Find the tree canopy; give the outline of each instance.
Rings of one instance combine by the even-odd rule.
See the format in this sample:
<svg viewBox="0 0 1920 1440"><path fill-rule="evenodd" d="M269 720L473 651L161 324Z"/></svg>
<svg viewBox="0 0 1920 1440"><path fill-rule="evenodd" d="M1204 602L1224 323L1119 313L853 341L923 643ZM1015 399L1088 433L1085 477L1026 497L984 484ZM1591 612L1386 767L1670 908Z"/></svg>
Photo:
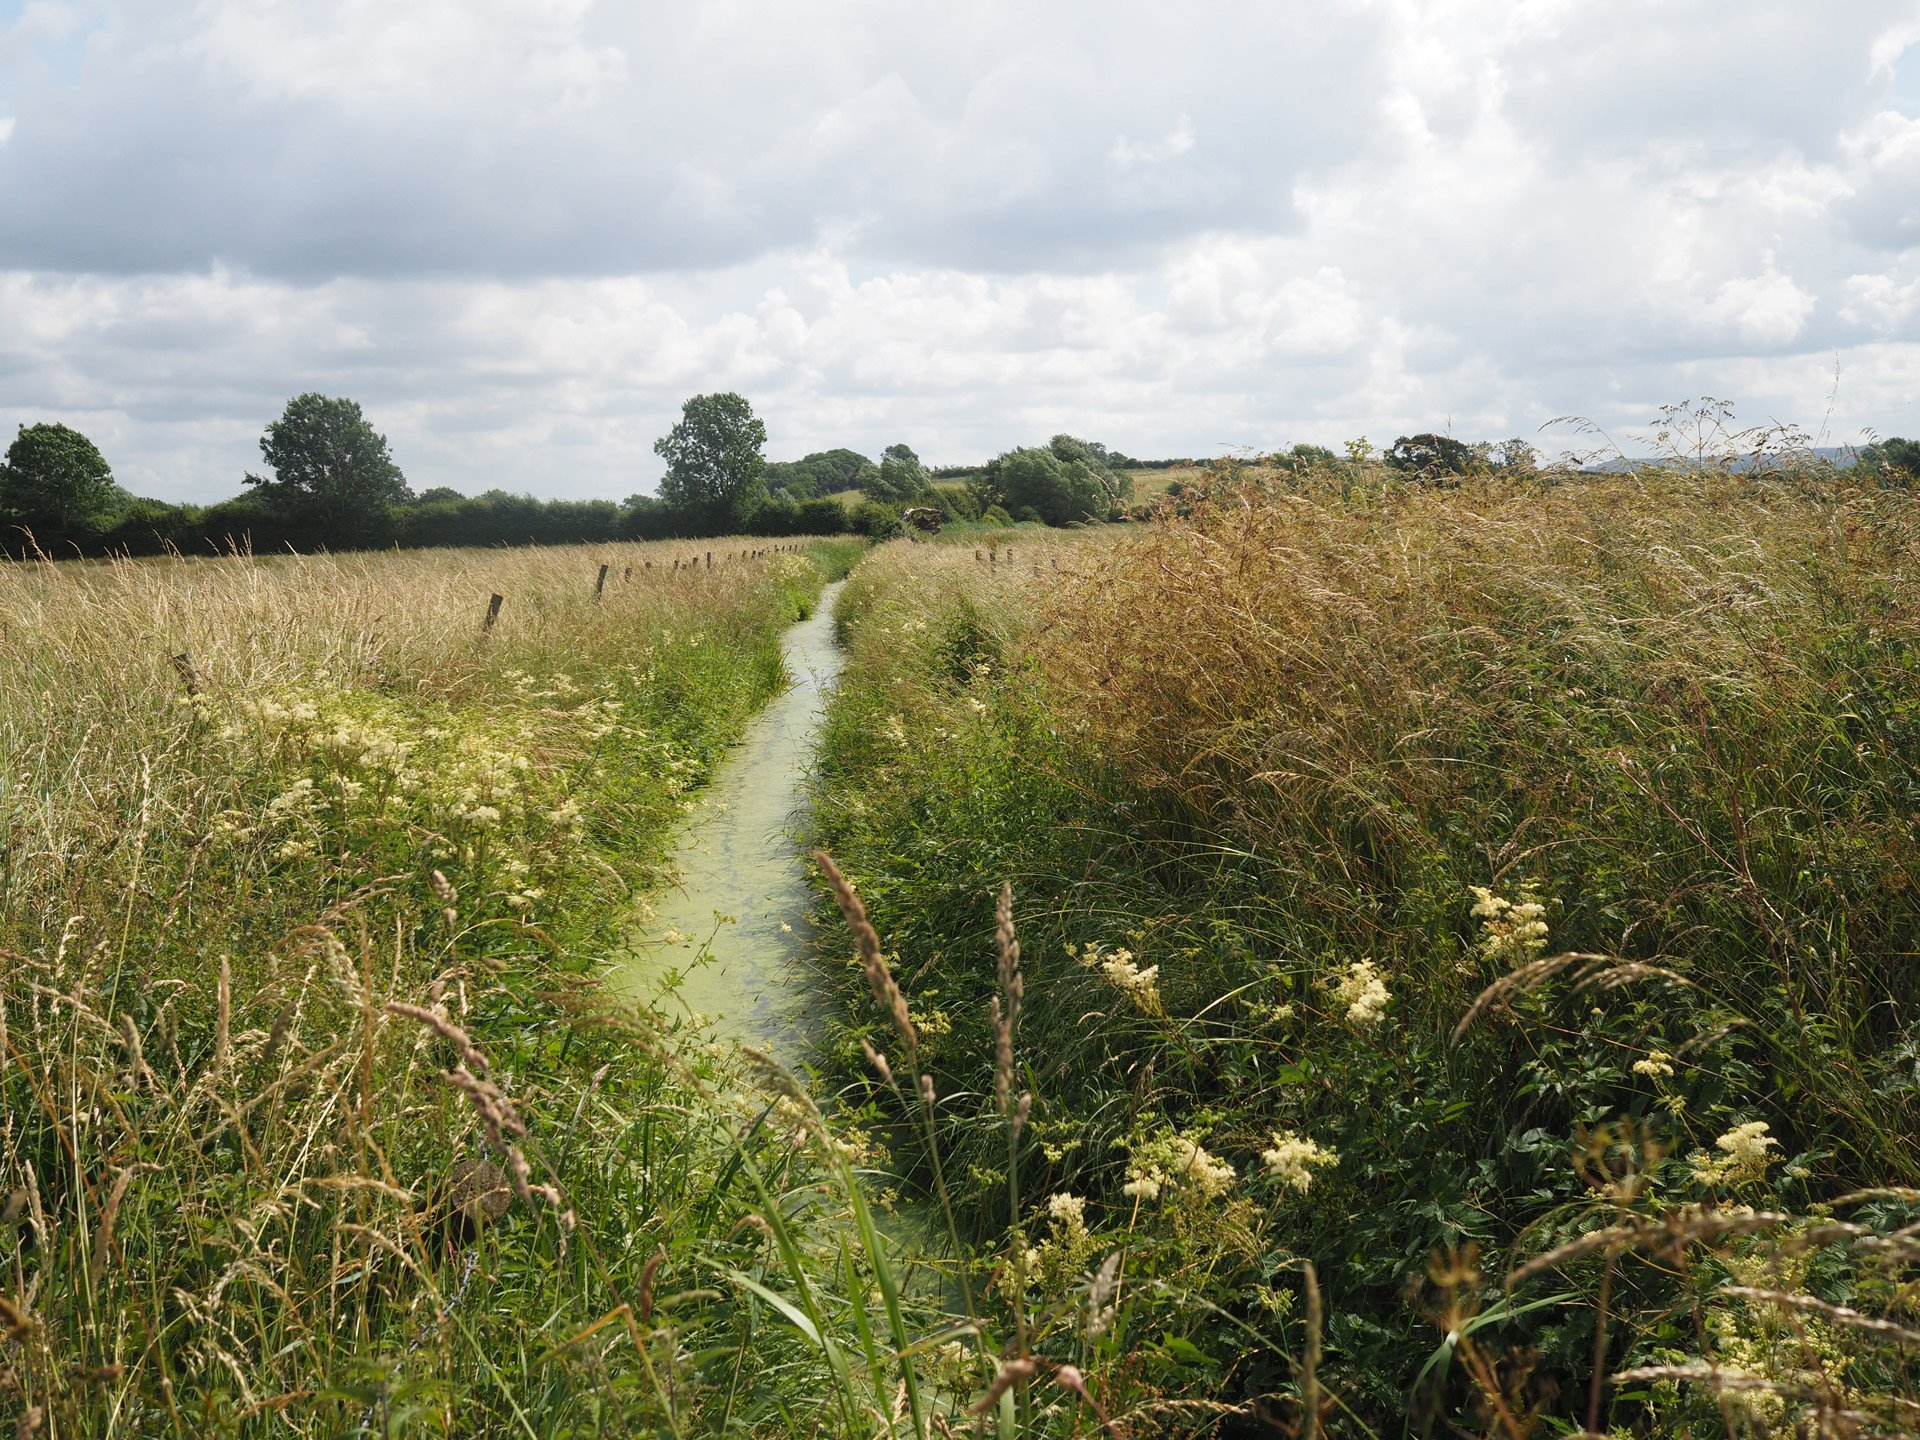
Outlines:
<svg viewBox="0 0 1920 1440"><path fill-rule="evenodd" d="M1428 432L1408 437L1399 437L1385 453L1385 462L1405 473L1420 478L1465 475L1471 468L1475 458L1473 447L1455 438Z"/></svg>
<svg viewBox="0 0 1920 1440"><path fill-rule="evenodd" d="M1112 517L1117 513L1131 487L1131 479L1112 470L1104 463L1105 449L1063 434L1055 436L1047 447L1026 447L1004 453L988 464L979 489L984 502L1000 505L1017 518L1035 518L1054 526Z"/></svg>
<svg viewBox="0 0 1920 1440"><path fill-rule="evenodd" d="M311 526L329 543L361 543L377 536L389 520L391 507L413 498L401 471L391 458L386 439L368 424L357 402L308 392L290 399L280 419L269 424L259 443L273 476L246 475L245 481L271 503Z"/></svg>
<svg viewBox="0 0 1920 1440"><path fill-rule="evenodd" d="M1909 486L1920 485L1920 441L1899 437L1891 437L1868 445L1859 455L1859 464L1869 473L1879 476L1884 482Z"/></svg>
<svg viewBox="0 0 1920 1440"><path fill-rule="evenodd" d="M89 534L109 519L120 497L109 466L93 443L83 434L60 423L42 423L31 426L21 425L0 469L0 514L8 524L25 528L48 540Z"/></svg>
<svg viewBox="0 0 1920 1440"><path fill-rule="evenodd" d="M844 448L812 453L797 461L769 462L766 468L766 478L769 490L799 500L831 495L846 490L866 490L879 473L873 462L860 453Z"/></svg>
<svg viewBox="0 0 1920 1440"><path fill-rule="evenodd" d="M876 479L868 484L868 492L879 499L896 503L905 503L914 500L930 482L929 474L915 452L906 443L898 443L885 448Z"/></svg>
<svg viewBox="0 0 1920 1440"><path fill-rule="evenodd" d="M670 506L693 513L714 524L729 525L742 521L765 495L765 426L754 414L747 400L735 392L696 395L684 402L681 420L655 444L654 451L667 461L667 470L660 484L660 499Z"/></svg>

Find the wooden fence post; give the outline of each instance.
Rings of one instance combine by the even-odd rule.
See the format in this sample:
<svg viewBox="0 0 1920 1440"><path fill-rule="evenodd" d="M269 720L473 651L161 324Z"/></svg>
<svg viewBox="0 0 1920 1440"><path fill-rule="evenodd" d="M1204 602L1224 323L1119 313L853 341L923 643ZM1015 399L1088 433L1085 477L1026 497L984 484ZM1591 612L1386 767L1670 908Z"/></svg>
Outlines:
<svg viewBox="0 0 1920 1440"><path fill-rule="evenodd" d="M504 596L498 593L492 593L483 622L483 635L491 632L500 613L504 600Z"/></svg>
<svg viewBox="0 0 1920 1440"><path fill-rule="evenodd" d="M609 563L602 562L599 567L595 591L595 604L601 603L607 578L611 568Z"/></svg>
<svg viewBox="0 0 1920 1440"><path fill-rule="evenodd" d="M187 695L196 698L201 692L200 677L189 652L181 652L170 657L173 665L183 681Z"/></svg>

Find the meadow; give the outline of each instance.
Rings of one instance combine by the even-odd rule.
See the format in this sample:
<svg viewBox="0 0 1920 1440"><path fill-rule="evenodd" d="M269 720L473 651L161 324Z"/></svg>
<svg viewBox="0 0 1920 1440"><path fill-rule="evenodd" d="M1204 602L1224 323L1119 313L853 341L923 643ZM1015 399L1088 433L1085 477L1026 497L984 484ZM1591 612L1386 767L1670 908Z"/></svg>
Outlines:
<svg viewBox="0 0 1920 1440"><path fill-rule="evenodd" d="M0 1413L26 1435L632 1434L697 1403L650 1367L661 1330L649 1284L697 1292L691 1268L714 1265L714 1171L743 1164L723 1105L702 1098L701 1054L598 1004L597 961L618 947L662 872L671 829L712 761L783 677L777 639L859 546L745 541L527 550L9 565L0 578ZM748 1244L726 1263L752 1271ZM674 1323L702 1323L697 1300Z"/></svg>
<svg viewBox="0 0 1920 1440"><path fill-rule="evenodd" d="M1152 1414L1154 1428L1238 1433L1901 1434L1920 1426L1920 1091L1915 883L1920 760L1915 501L1807 463L1744 476L1703 468L1607 477L1552 472L1422 487L1353 463L1284 476L1217 469L1206 497L1150 528L1022 541L991 565L968 547L883 547L857 569L838 610L851 652L818 769L815 827L857 888L905 1008L874 1004L863 969L845 968L837 1068L925 1190L945 1195L1040 1379L1064 1365L1106 1414ZM1023 994L996 961L995 890L1010 882ZM928 1079L920 1098L880 1075L870 1054L910 1048Z"/></svg>
<svg viewBox="0 0 1920 1440"><path fill-rule="evenodd" d="M1920 857L1920 513L1908 492L1864 487L1812 461L1763 472L1523 473L1423 486L1368 462L1206 469L1150 524L959 531L938 542L761 541L7 566L0 591L0 1418L24 1435L895 1436L1886 1435L1920 1432L1920 993L1914 876ZM715 760L782 683L779 634L850 570L835 613L848 664L820 735L804 842L818 845L820 1070L796 1077L699 1024L614 1004L600 978L672 877L672 832Z"/></svg>

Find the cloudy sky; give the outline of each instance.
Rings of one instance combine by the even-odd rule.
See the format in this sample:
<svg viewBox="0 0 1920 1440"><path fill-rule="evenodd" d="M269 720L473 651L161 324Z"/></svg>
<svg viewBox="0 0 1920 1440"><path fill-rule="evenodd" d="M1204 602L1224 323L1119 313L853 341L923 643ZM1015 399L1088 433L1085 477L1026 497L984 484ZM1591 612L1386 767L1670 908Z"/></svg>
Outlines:
<svg viewBox="0 0 1920 1440"><path fill-rule="evenodd" d="M1443 428L1468 439L1531 435L1552 416L1586 414L1632 443L1662 403L1710 393L1846 443L1863 432L1920 435L1920 0L1097 0L981 0L942 6L854 0L0 0L0 427L55 418L87 431L133 490L200 501L232 494L287 397L309 388L359 399L414 484L618 497L654 484L653 444L690 393L737 388L767 419L773 457L906 440L934 463L966 462L1067 429L1139 455L1198 454Z"/></svg>

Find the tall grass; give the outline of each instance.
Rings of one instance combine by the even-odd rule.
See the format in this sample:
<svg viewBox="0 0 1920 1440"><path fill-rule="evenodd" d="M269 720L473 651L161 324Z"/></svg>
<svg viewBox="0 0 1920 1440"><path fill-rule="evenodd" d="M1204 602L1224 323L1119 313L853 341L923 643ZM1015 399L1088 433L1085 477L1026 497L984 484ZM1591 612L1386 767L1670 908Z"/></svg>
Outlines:
<svg viewBox="0 0 1920 1440"><path fill-rule="evenodd" d="M1910 496L1850 490L1829 471L1530 477L1435 490L1346 468L1216 490L1181 517L1113 544L1082 543L1007 571L961 552L887 547L850 582L852 666L829 721L817 816L890 954L941 1103L938 1140L957 1208L1004 1269L1034 1244L1052 1247L1030 1297L1052 1296L1035 1353L1063 1344L1108 1252L1123 1256L1125 1356L1081 1369L1109 1405L1207 1402L1282 1428L1441 1422L1520 1435L1555 1428L1888 1433L1913 1424L1916 1148L1914 909L1915 513ZM1021 902L1030 1123L1011 1158L995 1107L991 888L1010 877ZM841 1061L852 1077L883 1022L850 983ZM1009 1171L1029 1199L1006 1231ZM1311 1272L1325 1328L1306 1324Z"/></svg>
<svg viewBox="0 0 1920 1440"><path fill-rule="evenodd" d="M785 1365L781 1337L756 1341L753 1310L716 1276L764 1270L757 1233L731 1229L755 1201L730 1193L749 1163L778 1204L791 1204L802 1162L726 1095L716 1064L648 1019L602 1011L590 971L620 936L693 784L781 675L778 636L857 546L736 557L713 545L7 567L0 578L0 1332L0 1410L25 1435L634 1434L769 1412L758 1365ZM490 633L481 624L491 593L507 599ZM687 1336L715 1353L690 1364Z"/></svg>

